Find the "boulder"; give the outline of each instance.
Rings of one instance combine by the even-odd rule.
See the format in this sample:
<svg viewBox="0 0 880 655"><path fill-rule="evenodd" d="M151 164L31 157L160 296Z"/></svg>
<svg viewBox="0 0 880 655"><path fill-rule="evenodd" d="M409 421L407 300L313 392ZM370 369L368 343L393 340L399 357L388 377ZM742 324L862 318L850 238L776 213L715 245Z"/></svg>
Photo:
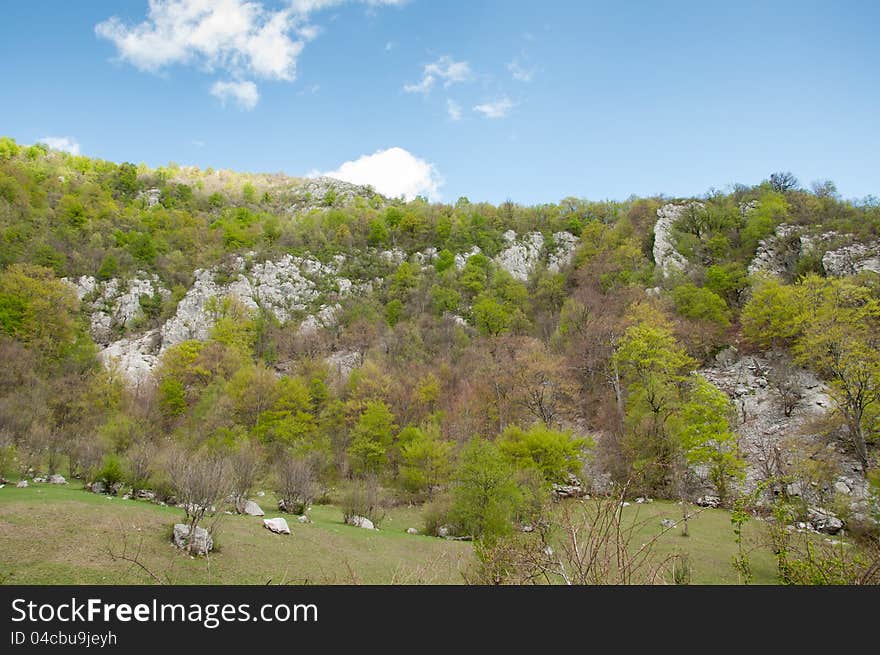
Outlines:
<svg viewBox="0 0 880 655"><path fill-rule="evenodd" d="M277 534L285 534L290 535L291 533L289 526L284 518L278 517L279 518L265 519L263 521L264 527Z"/></svg>
<svg viewBox="0 0 880 655"><path fill-rule="evenodd" d="M445 526L440 526L437 530L437 536L443 538L450 536L451 530L449 527L444 525Z"/></svg>
<svg viewBox="0 0 880 655"><path fill-rule="evenodd" d="M247 515L254 516L264 516L264 512L256 502L249 500L244 504L243 513Z"/></svg>
<svg viewBox="0 0 880 655"><path fill-rule="evenodd" d="M16 484L16 488L26 488L29 486L27 480L21 480Z"/></svg>
<svg viewBox="0 0 880 655"><path fill-rule="evenodd" d="M213 549L213 541L208 531L200 527L196 527L193 537L190 542L190 526L183 524L175 524L173 530L173 541L176 546L181 549L186 548L189 541L189 553L196 555L205 555Z"/></svg>
<svg viewBox="0 0 880 655"><path fill-rule="evenodd" d="M135 493L136 498L144 500L151 500L149 501L155 500L156 496L155 492L148 490L144 489L140 489Z"/></svg>
<svg viewBox="0 0 880 655"><path fill-rule="evenodd" d="M844 523L832 512L823 508L813 507L808 510L808 518L809 522L816 531L823 532L829 534L836 534L844 527Z"/></svg>
<svg viewBox="0 0 880 655"><path fill-rule="evenodd" d="M410 527L412 528L408 528L406 531L407 534L414 535L418 534L418 530L414 528Z"/></svg>
<svg viewBox="0 0 880 655"><path fill-rule="evenodd" d="M346 523L353 526L365 529L373 530L375 527L372 521L365 517L357 516L351 516L346 519Z"/></svg>
<svg viewBox="0 0 880 655"><path fill-rule="evenodd" d="M62 475L58 474L49 475L48 482L52 484L67 484L66 479Z"/></svg>
<svg viewBox="0 0 880 655"><path fill-rule="evenodd" d="M701 496L696 500L696 504L701 507L713 508L717 508L721 506L721 501L718 496L710 495L704 495L706 496Z"/></svg>
<svg viewBox="0 0 880 655"><path fill-rule="evenodd" d="M106 493L106 486L103 481L98 480L91 483L88 487L93 493L102 494Z"/></svg>
<svg viewBox="0 0 880 655"><path fill-rule="evenodd" d="M566 484L553 483L552 490L555 495L560 498L578 498L586 496L586 491L581 481L575 476L570 474Z"/></svg>

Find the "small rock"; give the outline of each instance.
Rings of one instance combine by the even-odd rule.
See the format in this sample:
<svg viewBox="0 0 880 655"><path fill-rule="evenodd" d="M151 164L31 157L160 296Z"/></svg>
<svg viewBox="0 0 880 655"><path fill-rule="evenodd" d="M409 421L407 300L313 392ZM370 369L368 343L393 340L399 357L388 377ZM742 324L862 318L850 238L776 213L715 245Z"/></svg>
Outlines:
<svg viewBox="0 0 880 655"><path fill-rule="evenodd" d="M840 531L844 526L843 521L830 511L823 508L814 507L808 510L808 519L813 528L818 531L833 535Z"/></svg>
<svg viewBox="0 0 880 655"><path fill-rule="evenodd" d="M710 508L718 508L721 503L719 496L707 495L698 498L696 502L698 506Z"/></svg>
<svg viewBox="0 0 880 655"><path fill-rule="evenodd" d="M838 493L846 495L851 495L852 491L848 484L841 480L839 480L834 483L834 491Z"/></svg>
<svg viewBox="0 0 880 655"><path fill-rule="evenodd" d="M264 516L264 512L257 503L250 500L248 500L245 504L243 511L244 514L252 516Z"/></svg>
<svg viewBox="0 0 880 655"><path fill-rule="evenodd" d="M264 497L266 492L260 491L256 493L258 497Z"/></svg>
<svg viewBox="0 0 880 655"><path fill-rule="evenodd" d="M675 526L676 522L670 519L663 519L659 522L662 527L667 529L672 528Z"/></svg>
<svg viewBox="0 0 880 655"><path fill-rule="evenodd" d="M26 488L29 486L27 480L21 480L16 484L16 488Z"/></svg>
<svg viewBox="0 0 880 655"><path fill-rule="evenodd" d="M276 518L270 519L264 519L263 522L264 527L275 533L289 535L291 532L285 519L280 517Z"/></svg>
<svg viewBox="0 0 880 655"><path fill-rule="evenodd" d="M48 482L52 484L67 484L66 479L62 475L58 474L54 474L48 477Z"/></svg>
<svg viewBox="0 0 880 655"><path fill-rule="evenodd" d="M156 494L152 491L143 489L136 491L136 496L138 499L149 500L153 500L156 498Z"/></svg>
<svg viewBox="0 0 880 655"><path fill-rule="evenodd" d="M521 529L523 533L530 533L534 531L534 527L530 525L523 525Z"/></svg>
<svg viewBox="0 0 880 655"><path fill-rule="evenodd" d="M646 499L643 497L639 497L635 499L635 502L638 504L642 504L646 502Z"/></svg>
<svg viewBox="0 0 880 655"><path fill-rule="evenodd" d="M409 528L406 531L407 534L414 535L418 534L418 530L415 528L411 528L413 527Z"/></svg>
<svg viewBox="0 0 880 655"><path fill-rule="evenodd" d="M632 504L626 501L624 501L620 503L620 507L627 507L631 505Z"/></svg>
<svg viewBox="0 0 880 655"><path fill-rule="evenodd" d="M306 515L302 515L298 517L298 521L302 524L311 523L311 520Z"/></svg>
<svg viewBox="0 0 880 655"><path fill-rule="evenodd" d="M451 529L447 526L440 526L437 530L437 536L443 538L448 537L451 533Z"/></svg>
<svg viewBox="0 0 880 655"><path fill-rule="evenodd" d="M34 477L33 480L33 482L38 483L44 483L48 480L44 477Z"/></svg>
<svg viewBox="0 0 880 655"><path fill-rule="evenodd" d="M347 524L357 527L371 530L375 529L373 522L367 518L359 516L350 516L346 521Z"/></svg>

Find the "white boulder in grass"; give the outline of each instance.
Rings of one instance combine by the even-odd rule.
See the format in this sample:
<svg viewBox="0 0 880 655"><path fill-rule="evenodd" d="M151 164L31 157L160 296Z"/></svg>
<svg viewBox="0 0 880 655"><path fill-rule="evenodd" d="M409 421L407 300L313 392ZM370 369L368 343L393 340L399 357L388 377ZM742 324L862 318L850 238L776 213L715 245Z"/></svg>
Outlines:
<svg viewBox="0 0 880 655"><path fill-rule="evenodd" d="M258 504L254 501L248 500L244 506L243 513L247 515L254 516L264 516L264 512Z"/></svg>
<svg viewBox="0 0 880 655"><path fill-rule="evenodd" d="M265 519L263 521L264 527L277 534L291 534L289 526L284 518L278 517L279 518Z"/></svg>
<svg viewBox="0 0 880 655"><path fill-rule="evenodd" d="M351 516L347 518L346 523L353 526L365 529L369 529L371 530L375 529L373 522L367 518L360 516Z"/></svg>

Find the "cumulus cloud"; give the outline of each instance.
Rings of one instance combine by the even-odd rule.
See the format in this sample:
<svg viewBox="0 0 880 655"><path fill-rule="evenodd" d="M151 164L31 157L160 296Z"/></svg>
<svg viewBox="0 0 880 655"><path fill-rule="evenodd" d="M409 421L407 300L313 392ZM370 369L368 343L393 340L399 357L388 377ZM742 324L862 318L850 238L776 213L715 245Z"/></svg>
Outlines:
<svg viewBox="0 0 880 655"><path fill-rule="evenodd" d="M447 103L447 112L449 117L454 121L461 120L462 116L462 109L460 105L456 102L448 98Z"/></svg>
<svg viewBox="0 0 880 655"><path fill-rule="evenodd" d="M503 97L491 102L480 104L473 107L473 111L483 114L485 118L496 119L503 118L508 115L515 105L508 97Z"/></svg>
<svg viewBox="0 0 880 655"><path fill-rule="evenodd" d="M259 95L257 87L253 82L247 81L217 81L212 86L210 92L224 104L231 100L241 108L247 110L251 110L255 108L259 100Z"/></svg>
<svg viewBox="0 0 880 655"><path fill-rule="evenodd" d="M409 93L428 93L438 80L442 80L445 89L453 84L473 80L473 73L467 61L455 61L451 56L444 56L435 61L424 66L422 78L418 83L405 85L403 90Z"/></svg>
<svg viewBox="0 0 880 655"><path fill-rule="evenodd" d="M393 147L343 163L337 170L319 174L352 183L371 186L380 193L389 197L397 197L402 195L409 200L418 195L425 195L432 200L440 199L439 188L445 183L434 165L415 156L405 149L398 147Z"/></svg>
<svg viewBox="0 0 880 655"><path fill-rule="evenodd" d="M48 146L52 149L67 152L73 155L80 155L80 144L73 138L65 136L46 136L39 139L37 141Z"/></svg>
<svg viewBox="0 0 880 655"><path fill-rule="evenodd" d="M149 0L147 19L135 25L127 24L115 16L97 24L94 32L115 45L119 59L143 71L158 72L174 65L193 65L210 72L221 70L238 80L249 78L284 81L293 81L297 74L297 61L306 44L319 36L320 28L310 23L310 14L332 6L353 2L373 7L402 4L404 0L293 0L279 9L268 9L260 0Z"/></svg>

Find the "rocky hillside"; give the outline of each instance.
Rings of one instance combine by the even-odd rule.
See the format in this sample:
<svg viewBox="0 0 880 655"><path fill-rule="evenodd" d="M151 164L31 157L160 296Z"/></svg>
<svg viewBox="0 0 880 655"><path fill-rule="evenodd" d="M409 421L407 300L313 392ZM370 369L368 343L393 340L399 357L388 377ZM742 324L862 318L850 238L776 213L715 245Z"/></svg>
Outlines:
<svg viewBox="0 0 880 655"><path fill-rule="evenodd" d="M143 489L170 484L159 459L183 449L191 456L255 449L268 469L292 458L324 487L373 480L399 501L435 500L449 534L474 529L454 494L463 471L500 469L511 481L505 521L527 523L528 498L543 498L554 488L574 494L621 484L640 497L667 496L730 506L746 499L756 511L785 502L794 524L869 531L876 517L877 444L880 428L880 210L875 200L844 201L827 184L811 191L769 180L694 199L643 198L600 202L571 198L547 205L406 202L328 178L307 179L175 167L152 169L70 155L0 139L0 345L9 364L0 378L0 433L4 467L53 472L67 461L70 474L105 481L115 469Z"/></svg>

